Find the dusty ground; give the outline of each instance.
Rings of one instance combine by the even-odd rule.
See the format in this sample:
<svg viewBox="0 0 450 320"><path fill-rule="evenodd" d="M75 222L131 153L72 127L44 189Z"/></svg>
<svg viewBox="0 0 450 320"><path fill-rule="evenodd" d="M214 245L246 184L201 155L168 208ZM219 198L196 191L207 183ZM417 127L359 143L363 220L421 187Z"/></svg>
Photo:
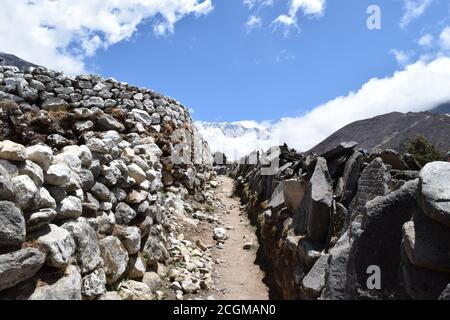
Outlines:
<svg viewBox="0 0 450 320"><path fill-rule="evenodd" d="M224 206L224 208L215 208L215 210L220 210L224 213L219 225L205 223L201 223L197 228L197 232L196 237L212 247L212 256L216 262L213 274L213 278L215 282L214 288L208 292L201 295L197 298L210 298L228 300L238 300L242 299L259 300L267 300L269 297L268 289L263 282L264 275L259 266L255 264L256 256L258 245L255 229L250 223L246 215L242 210L238 198L232 196L233 182L231 178L220 176L218 179L219 185L214 191ZM229 238L225 242L223 248L218 247L212 237L214 227L226 227ZM251 249L244 249L244 244L252 242L253 246Z"/></svg>

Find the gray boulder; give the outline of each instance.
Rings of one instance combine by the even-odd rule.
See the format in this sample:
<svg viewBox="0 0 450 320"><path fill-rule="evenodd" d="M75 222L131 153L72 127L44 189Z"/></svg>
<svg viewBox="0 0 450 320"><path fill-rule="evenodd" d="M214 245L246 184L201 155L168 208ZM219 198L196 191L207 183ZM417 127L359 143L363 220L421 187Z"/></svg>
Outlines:
<svg viewBox="0 0 450 320"><path fill-rule="evenodd" d="M450 227L450 163L448 162L433 162L427 164L420 172L419 176L421 189L420 198L420 204L424 212L431 218L449 227Z"/></svg>
<svg viewBox="0 0 450 320"><path fill-rule="evenodd" d="M0 165L0 200L13 200L14 198L14 188L8 172Z"/></svg>
<svg viewBox="0 0 450 320"><path fill-rule="evenodd" d="M0 255L0 291L14 286L32 277L40 270L44 263L45 259L45 254L34 248L26 248L21 250L7 254Z"/></svg>
<svg viewBox="0 0 450 320"><path fill-rule="evenodd" d="M312 268L308 273L302 280L302 299L315 299L319 297L325 285L325 278L326 272L328 265L328 260L329 254L320 257L316 262Z"/></svg>
<svg viewBox="0 0 450 320"><path fill-rule="evenodd" d="M89 300L94 299L105 294L106 292L106 275L103 269L97 269L82 279L82 294L84 298Z"/></svg>
<svg viewBox="0 0 450 320"><path fill-rule="evenodd" d="M66 164L62 163L56 163L58 164L51 165L45 174L45 183L50 185L57 186L62 186L69 182L71 177L71 170Z"/></svg>
<svg viewBox="0 0 450 320"><path fill-rule="evenodd" d="M355 195L357 190L358 182L359 175L362 162L362 154L356 150L352 155L347 161L344 170L343 177L342 175L343 186L342 195L340 201L344 206L348 207Z"/></svg>
<svg viewBox="0 0 450 320"><path fill-rule="evenodd" d="M47 253L46 264L52 267L59 268L63 268L67 266L71 257L72 257L75 252L75 243L72 237L68 231L55 225L51 224L46 228L42 229L36 232L35 236L36 238L35 242L43 251Z"/></svg>
<svg viewBox="0 0 450 320"><path fill-rule="evenodd" d="M84 274L90 272L96 268L101 262L100 249L95 230L85 222L77 221L69 222L62 225L62 228L66 229L71 235L75 242L76 248L75 253L81 273Z"/></svg>
<svg viewBox="0 0 450 320"><path fill-rule="evenodd" d="M28 159L27 153L25 147L21 145L8 140L7 140L0 142L0 158L2 159L14 161L24 161Z"/></svg>
<svg viewBox="0 0 450 320"><path fill-rule="evenodd" d="M410 220L414 211L418 210L416 196L418 185L418 180L408 182L400 189L384 197L378 197L366 204L364 213L360 229L353 233L353 241L349 261L349 266L347 276L347 287L350 297L362 296L372 298L385 299L398 290L398 284L401 280L397 277L400 264L400 248L402 240L402 228L405 223ZM367 268L373 265L378 266L382 271L381 286L382 290L371 290L367 289L366 280L371 275L367 273Z"/></svg>
<svg viewBox="0 0 450 320"><path fill-rule="evenodd" d="M125 248L130 255L136 253L140 250L141 244L141 232L139 228L134 226L126 227L117 225L114 229L113 235L120 239Z"/></svg>
<svg viewBox="0 0 450 320"><path fill-rule="evenodd" d="M76 219L81 216L82 212L82 203L80 199L76 197L72 196L69 196L61 201L57 209L58 215L58 219Z"/></svg>
<svg viewBox="0 0 450 320"><path fill-rule="evenodd" d="M39 196L39 191L37 187L31 178L25 175L21 175L11 179L14 187L15 198L15 202L22 210L27 211L33 209L37 204Z"/></svg>
<svg viewBox="0 0 450 320"><path fill-rule="evenodd" d="M113 236L108 236L101 240L100 241L100 245L101 255L103 259L104 263L104 268L106 275L108 284L112 284L116 282L126 271L129 257L128 258L128 253L122 244L119 239Z"/></svg>
<svg viewBox="0 0 450 320"><path fill-rule="evenodd" d="M64 276L53 283L37 287L33 294L29 298L29 300L46 300L44 301L53 300L82 300L81 289L81 276L79 272L77 267L73 266L68 266L65 271Z"/></svg>
<svg viewBox="0 0 450 320"><path fill-rule="evenodd" d="M321 299L330 300L346 300L346 295L345 291L347 280L347 268L350 250L351 246L349 237L346 231L341 237L333 248L329 252L328 267L326 273L325 287L321 295Z"/></svg>
<svg viewBox="0 0 450 320"><path fill-rule="evenodd" d="M32 232L38 230L47 225L50 224L57 215L57 213L54 209L48 208L46 209L41 209L37 211L32 212L26 222L27 231Z"/></svg>
<svg viewBox="0 0 450 320"><path fill-rule="evenodd" d="M118 203L115 209L115 214L116 222L119 224L128 225L131 221L131 220L135 218L137 213L129 206L125 203L121 202L119 203Z"/></svg>
<svg viewBox="0 0 450 320"><path fill-rule="evenodd" d="M420 267L429 269L438 272L450 272L450 233L449 228L431 219L420 210L416 210L414 214L414 219L404 224L403 229L403 249L411 264Z"/></svg>
<svg viewBox="0 0 450 320"><path fill-rule="evenodd" d="M21 245L25 240L26 232L25 224L25 220L20 209L16 207L14 203L7 201L0 201L0 248L11 247L17 247Z"/></svg>

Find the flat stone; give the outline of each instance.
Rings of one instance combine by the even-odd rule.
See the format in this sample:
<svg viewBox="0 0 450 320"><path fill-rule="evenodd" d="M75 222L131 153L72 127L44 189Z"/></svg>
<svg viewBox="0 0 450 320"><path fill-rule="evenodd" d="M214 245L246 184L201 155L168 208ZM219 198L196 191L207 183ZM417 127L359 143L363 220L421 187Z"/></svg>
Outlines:
<svg viewBox="0 0 450 320"><path fill-rule="evenodd" d="M0 291L12 287L32 277L40 270L44 263L45 259L45 254L42 252L34 248L27 248L7 254L0 255Z"/></svg>

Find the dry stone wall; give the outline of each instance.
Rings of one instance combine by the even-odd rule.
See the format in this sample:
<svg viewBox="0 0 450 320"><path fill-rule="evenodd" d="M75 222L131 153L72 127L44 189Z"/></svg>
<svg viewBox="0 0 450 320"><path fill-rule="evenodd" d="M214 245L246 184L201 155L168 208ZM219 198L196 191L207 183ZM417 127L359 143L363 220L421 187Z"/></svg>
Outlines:
<svg viewBox="0 0 450 320"><path fill-rule="evenodd" d="M20 70L14 67L0 66L0 299L160 299L171 296L160 287L168 271L167 264L183 257L180 252L193 252L197 255L190 260L197 263L192 269L179 271L177 277L181 286L172 293L174 297L197 291L210 284L211 259L177 233L177 220L183 219L186 212L193 212L193 206L208 201L204 186L211 178L211 158L207 144L198 133L186 108L173 99L151 91L94 75L71 77L42 67Z"/></svg>
<svg viewBox="0 0 450 320"><path fill-rule="evenodd" d="M422 168L412 156L407 154L402 155L393 150L375 151L369 154L356 149L357 143L343 143L322 154L301 155L285 146L280 147L279 165L272 175L263 175L261 169L272 153L262 154L259 165L240 164L233 167L230 174L236 178L236 193L240 195L252 220L257 224L260 243L260 254L274 294L279 298L292 299L449 299L450 277L450 162L432 162Z"/></svg>

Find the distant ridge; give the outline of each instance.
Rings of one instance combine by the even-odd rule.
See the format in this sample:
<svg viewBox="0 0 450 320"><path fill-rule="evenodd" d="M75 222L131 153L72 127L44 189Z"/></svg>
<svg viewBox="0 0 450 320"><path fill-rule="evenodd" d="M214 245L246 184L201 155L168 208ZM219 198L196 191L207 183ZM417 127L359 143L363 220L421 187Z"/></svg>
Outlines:
<svg viewBox="0 0 450 320"><path fill-rule="evenodd" d="M404 150L408 140L412 139L418 135L423 135L441 151L446 152L450 150L450 116L432 112L406 113L394 112L367 119L354 122L342 128L308 151L308 153L322 153L341 143L343 141L356 141L359 143L358 148L370 150L373 149L384 149L389 148L397 150Z"/></svg>
<svg viewBox="0 0 450 320"><path fill-rule="evenodd" d="M38 67L38 65L31 63L20 58L14 55L5 53L0 51L0 65L4 66L8 65L9 66L15 66L21 69L29 67Z"/></svg>

